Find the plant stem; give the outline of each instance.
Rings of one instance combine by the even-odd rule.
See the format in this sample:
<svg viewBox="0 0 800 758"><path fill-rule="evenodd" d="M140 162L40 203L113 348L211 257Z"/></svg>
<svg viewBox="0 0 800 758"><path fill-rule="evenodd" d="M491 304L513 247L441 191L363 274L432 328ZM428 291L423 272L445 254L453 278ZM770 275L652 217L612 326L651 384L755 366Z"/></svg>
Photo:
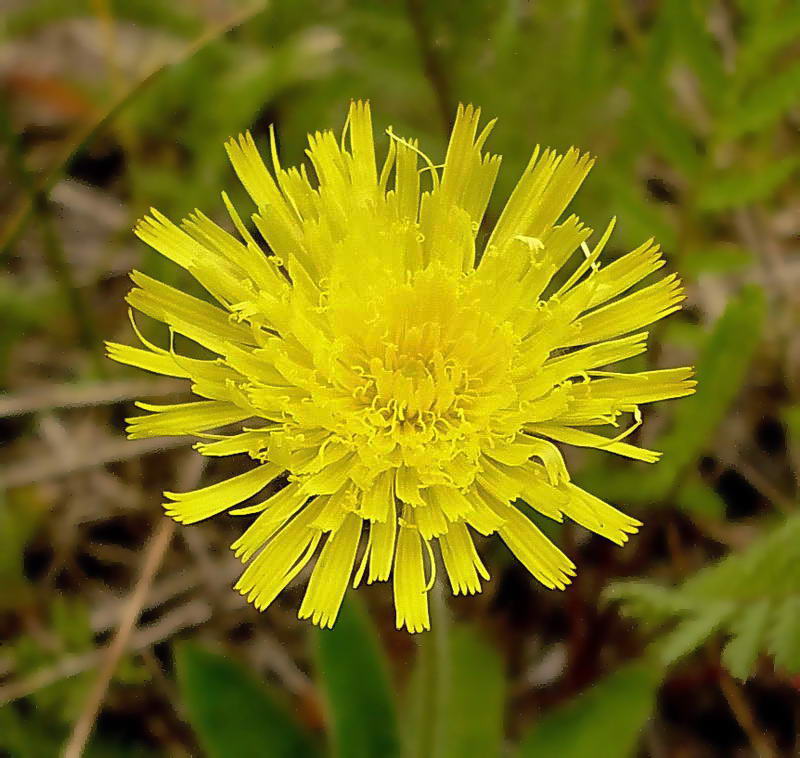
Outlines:
<svg viewBox="0 0 800 758"><path fill-rule="evenodd" d="M409 758L440 758L445 754L448 708L450 696L449 685L451 678L449 669L450 663L449 618L445 595L444 582L440 571L431 591L431 631L420 635L418 643L417 675L413 690L414 699L413 706L416 713L416 729L413 742L407 751Z"/></svg>
<svg viewBox="0 0 800 758"><path fill-rule="evenodd" d="M454 115L454 106L445 68L431 37L429 28L425 15L425 4L420 0L406 0L407 13L417 42L425 74L429 81L438 107L445 134L449 133Z"/></svg>
<svg viewBox="0 0 800 758"><path fill-rule="evenodd" d="M175 522L159 514L155 527L145 551L138 578L122 609L118 626L103 655L103 659L62 753L62 758L81 758L94 729L110 686L122 658L128 649L128 645L157 574L166 556L176 529ZM192 454L181 474L181 490L198 486L208 461Z"/></svg>
<svg viewBox="0 0 800 758"><path fill-rule="evenodd" d="M719 675L720 688L736 720L748 738L759 758L775 758L778 754L769 734L761 729L758 725L755 717L745 697L741 687L725 669L721 667Z"/></svg>

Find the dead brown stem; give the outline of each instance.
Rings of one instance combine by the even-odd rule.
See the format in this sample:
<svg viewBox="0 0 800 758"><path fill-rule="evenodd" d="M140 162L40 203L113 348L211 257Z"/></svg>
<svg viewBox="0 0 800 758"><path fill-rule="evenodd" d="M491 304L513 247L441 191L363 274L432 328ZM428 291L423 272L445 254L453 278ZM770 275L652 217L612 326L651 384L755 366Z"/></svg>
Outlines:
<svg viewBox="0 0 800 758"><path fill-rule="evenodd" d="M187 388L186 383L180 380L166 378L157 380L146 379L126 380L87 384L83 385L67 384L51 385L12 395L0 396L0 418L16 416L50 409L84 407L112 404L142 397L173 394L178 393Z"/></svg>

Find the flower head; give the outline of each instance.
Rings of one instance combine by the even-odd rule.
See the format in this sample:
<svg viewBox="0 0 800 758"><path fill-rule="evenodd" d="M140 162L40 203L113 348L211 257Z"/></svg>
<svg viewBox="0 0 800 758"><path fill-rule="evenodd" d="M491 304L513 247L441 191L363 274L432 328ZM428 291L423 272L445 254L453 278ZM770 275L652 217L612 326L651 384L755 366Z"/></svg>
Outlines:
<svg viewBox="0 0 800 758"><path fill-rule="evenodd" d="M213 358L190 358L142 339L143 349L109 343L111 358L152 371L191 380L196 402L167 405L139 404L148 414L129 419L129 436L196 435L198 452L208 456L248 455L257 463L243 474L193 492L167 494L167 514L187 525L222 512L256 516L231 547L247 566L235 587L262 610L310 563L314 564L299 614L324 627L333 625L348 583L393 579L397 624L413 632L429 628L427 597L439 550L454 593L477 593L489 575L473 543L473 535L498 533L518 559L548 588L565 588L576 567L530 520L530 509L560 522L564 516L621 545L640 523L571 483L559 445L596 448L650 463L659 455L623 440L641 421L639 405L692 393L690 368L620 374L603 368L645 351L648 325L678 309L684 295L674 274L631 292L633 287L664 264L652 240L605 266L599 260L614 223L590 246L591 229L563 213L594 163L573 148L563 155L537 149L483 247L476 241L501 160L482 151L494 121L479 129L480 110L460 106L443 165L434 165L414 142L388 132L388 155L378 169L368 104L352 103L340 142L330 131L312 134L307 154L314 171L281 167L272 135L272 171L267 169L249 133L226 144L233 167L258 209L251 219L269 249L264 250L223 194L237 237L197 211L177 226L155 210L135 230L141 239L192 274L217 303L199 299L135 271L128 304L206 349ZM241 506L269 486L269 497Z"/></svg>

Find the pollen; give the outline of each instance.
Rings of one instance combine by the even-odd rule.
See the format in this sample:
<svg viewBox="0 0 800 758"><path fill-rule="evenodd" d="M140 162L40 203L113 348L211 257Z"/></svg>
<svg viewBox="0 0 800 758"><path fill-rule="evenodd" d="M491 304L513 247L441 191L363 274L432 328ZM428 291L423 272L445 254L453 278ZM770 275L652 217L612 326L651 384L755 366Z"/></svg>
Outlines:
<svg viewBox="0 0 800 758"><path fill-rule="evenodd" d="M223 192L234 235L197 210L177 226L155 210L136 226L139 238L190 273L208 293L201 299L134 271L130 308L167 326L163 347L146 340L131 317L141 348L108 342L110 358L156 373L188 379L196 400L174 405L138 404L147 413L129 419L128 436L193 435L203 456L246 455L253 463L242 474L192 492L165 494L167 515L187 525L225 512L248 520L232 549L246 566L235 588L262 610L301 574L309 577L298 615L324 627L333 626L348 585L393 580L397 625L415 633L430 628L427 597L440 561L455 595L478 593L489 576L474 539L496 533L539 582L549 589L564 589L576 567L536 526L536 518L569 519L621 546L641 523L572 483L561 447L591 447L652 464L660 455L626 441L642 422L641 405L691 394L694 384L691 368L624 373L612 366L646 351L647 326L678 309L685 295L674 274L637 288L665 264L653 240L605 264L602 256L615 222L598 235L566 210L594 162L574 148L562 155L537 149L492 229L480 232L501 159L483 151L494 121L481 128L478 108L460 106L443 164L433 163L415 142L386 129L387 157L379 170L369 106L352 102L340 140L328 131L309 135L308 167L283 169L272 132L269 170L249 133L225 144L234 169L256 207L247 225ZM202 359L177 353L174 335L193 341L212 357Z"/></svg>

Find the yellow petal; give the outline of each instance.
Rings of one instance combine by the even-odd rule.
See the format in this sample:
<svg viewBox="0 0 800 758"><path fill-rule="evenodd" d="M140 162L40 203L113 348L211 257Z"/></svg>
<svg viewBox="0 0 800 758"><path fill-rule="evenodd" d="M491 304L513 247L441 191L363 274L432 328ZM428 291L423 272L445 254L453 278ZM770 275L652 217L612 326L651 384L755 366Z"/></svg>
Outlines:
<svg viewBox="0 0 800 758"><path fill-rule="evenodd" d="M257 493L282 472L282 468L273 464L263 464L235 477L223 481L191 492L182 493L164 492L165 497L173 501L164 505L167 514L180 523L191 524L209 517L237 505Z"/></svg>
<svg viewBox="0 0 800 758"><path fill-rule="evenodd" d="M322 550L311 577L303 602L299 611L299 618L311 618L313 623L323 628L332 627L338 615L347 585L352 574L355 557L362 530L362 520L352 513L347 515L339 528L329 537Z"/></svg>
<svg viewBox="0 0 800 758"><path fill-rule="evenodd" d="M394 567L394 599L396 611L396 625L398 629L404 627L412 633L428 630L430 626L426 580L423 559L422 539L418 529L411 525L400 524ZM404 518L411 519L412 517L407 506Z"/></svg>

